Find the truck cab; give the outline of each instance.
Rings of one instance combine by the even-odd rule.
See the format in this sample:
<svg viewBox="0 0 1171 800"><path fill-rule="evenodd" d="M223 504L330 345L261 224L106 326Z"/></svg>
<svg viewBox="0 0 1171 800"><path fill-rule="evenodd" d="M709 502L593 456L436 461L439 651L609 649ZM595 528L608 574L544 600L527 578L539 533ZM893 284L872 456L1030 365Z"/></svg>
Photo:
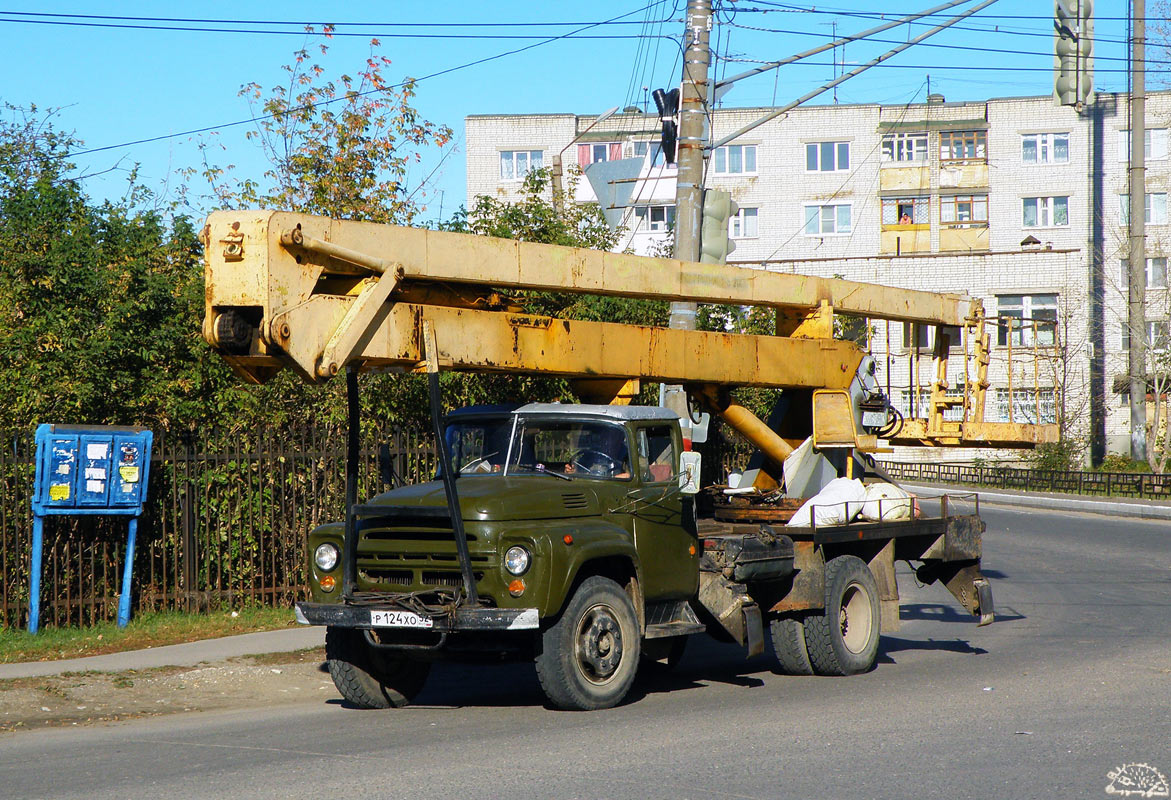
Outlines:
<svg viewBox="0 0 1171 800"><path fill-rule="evenodd" d="M297 604L299 620L326 625L338 661L358 662L368 672L374 663L418 664L448 656L535 656L561 647L545 640L585 587L589 624L569 635L568 651L595 655L548 669L581 674L588 707L609 683L629 684L648 624L669 623L679 635L704 630L686 604L698 592L700 551L689 475L680 468L683 445L677 416L663 407L550 404L464 408L446 416L444 432L479 602L466 607L453 525L442 478L385 492L355 508L356 551L345 554L343 524L322 525L310 534L308 550L311 602ZM338 685L354 703L378 705L383 688L349 691L352 679ZM344 558L354 558L354 589L342 593ZM583 696L561 704L582 706Z"/></svg>

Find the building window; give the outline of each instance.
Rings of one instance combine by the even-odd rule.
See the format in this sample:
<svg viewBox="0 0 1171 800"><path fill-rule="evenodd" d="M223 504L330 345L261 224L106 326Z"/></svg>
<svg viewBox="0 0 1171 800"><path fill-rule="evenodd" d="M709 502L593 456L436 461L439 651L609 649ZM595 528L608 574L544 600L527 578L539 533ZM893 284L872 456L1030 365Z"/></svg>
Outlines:
<svg viewBox="0 0 1171 800"><path fill-rule="evenodd" d="M805 216L804 234L814 236L851 233L851 205L847 204L838 205L808 205L804 206Z"/></svg>
<svg viewBox="0 0 1171 800"><path fill-rule="evenodd" d="M1144 133L1144 152L1146 160L1163 160L1167 158L1169 153L1169 137L1167 128L1147 128ZM1130 155L1130 130L1120 130L1119 135L1119 161L1129 161Z"/></svg>
<svg viewBox="0 0 1171 800"><path fill-rule="evenodd" d="M988 223L988 195L952 195L940 197L941 208L940 220L943 225L962 228L969 227L986 227Z"/></svg>
<svg viewBox="0 0 1171 800"><path fill-rule="evenodd" d="M651 154L650 165L655 167L664 165L665 160L660 141L633 141L633 148L634 156L646 159L649 152Z"/></svg>
<svg viewBox="0 0 1171 800"><path fill-rule="evenodd" d="M758 208L740 208L738 212L730 218L729 235L733 238L758 238Z"/></svg>
<svg viewBox="0 0 1171 800"><path fill-rule="evenodd" d="M1057 314L1057 294L1043 294L1041 295L1002 295L997 297L998 333L998 344L1005 347L1009 342L1010 329L1012 346L1052 346L1055 342Z"/></svg>
<svg viewBox="0 0 1171 800"><path fill-rule="evenodd" d="M1169 327L1167 321L1146 321L1147 346L1151 351L1160 353L1168 351L1169 341ZM1130 332L1128 324L1124 321L1121 328L1121 350L1130 350Z"/></svg>
<svg viewBox="0 0 1171 800"><path fill-rule="evenodd" d="M1167 224L1167 193L1146 193L1144 215L1146 224ZM1129 194L1119 194L1121 225L1129 225Z"/></svg>
<svg viewBox="0 0 1171 800"><path fill-rule="evenodd" d="M578 165L583 168L594 163L621 159L621 143L606 142L608 143L587 143L578 145Z"/></svg>
<svg viewBox="0 0 1171 800"><path fill-rule="evenodd" d="M928 162L928 138L926 133L912 133L910 134L886 134L882 140L882 162L924 163Z"/></svg>
<svg viewBox="0 0 1171 800"><path fill-rule="evenodd" d="M985 161L987 157L987 136L986 131L946 131L940 133L940 161Z"/></svg>
<svg viewBox="0 0 1171 800"><path fill-rule="evenodd" d="M543 150L513 150L500 152L500 180L522 180L530 171L542 168L543 158Z"/></svg>
<svg viewBox="0 0 1171 800"><path fill-rule="evenodd" d="M882 225L891 225L930 224L929 197L910 197L906 198L882 198Z"/></svg>
<svg viewBox="0 0 1171 800"><path fill-rule="evenodd" d="M815 142L806 144L806 170L811 172L820 171L843 171L849 169L849 142Z"/></svg>
<svg viewBox="0 0 1171 800"><path fill-rule="evenodd" d="M1146 288L1161 289L1167 288L1167 259L1163 257L1146 258L1145 273ZM1120 264L1120 278L1119 283L1124 293L1129 291L1129 259L1121 259Z"/></svg>
<svg viewBox="0 0 1171 800"><path fill-rule="evenodd" d="M675 217L676 210L675 206L643 206L634 208L635 223L635 232L666 232L674 229Z"/></svg>
<svg viewBox="0 0 1171 800"><path fill-rule="evenodd" d="M1052 387L1042 387L1035 390L1031 388L1013 389L1011 395L1011 421L1016 423L1039 424L1055 424L1057 420L1056 407L1056 395ZM999 419L990 421L1008 422L1010 418L1010 398L1009 389L999 387L996 391L996 414Z"/></svg>
<svg viewBox="0 0 1171 800"><path fill-rule="evenodd" d="M1041 197L1023 198L1022 215L1022 227L1055 227L1068 226L1068 196L1058 196L1056 197Z"/></svg>
<svg viewBox="0 0 1171 800"><path fill-rule="evenodd" d="M715 152L715 174L752 174L757 172L757 145L730 145L717 148Z"/></svg>
<svg viewBox="0 0 1171 800"><path fill-rule="evenodd" d="M917 392L913 389L901 389L897 397L892 399L897 409L904 417L923 419L929 417L932 392L931 387L921 386ZM963 408L961 404L956 404L944 409L942 418L946 421L963 421ZM945 397L953 399L963 398L964 387L961 383L959 386L950 388L945 391Z"/></svg>
<svg viewBox="0 0 1171 800"><path fill-rule="evenodd" d="M926 324L903 322L903 350L919 349L925 351L931 351L934 347L937 326ZM963 344L962 333L960 326L942 326L942 333L948 337L949 349L961 348Z"/></svg>
<svg viewBox="0 0 1171 800"><path fill-rule="evenodd" d="M1069 162L1069 133L1041 133L1022 135L1022 161L1026 164L1061 164Z"/></svg>

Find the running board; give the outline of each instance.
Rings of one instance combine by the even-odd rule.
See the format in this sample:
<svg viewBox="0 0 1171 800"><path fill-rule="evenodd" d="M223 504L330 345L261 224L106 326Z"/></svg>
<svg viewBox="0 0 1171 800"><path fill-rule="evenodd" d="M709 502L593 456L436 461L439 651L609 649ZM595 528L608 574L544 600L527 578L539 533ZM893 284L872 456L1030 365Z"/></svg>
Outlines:
<svg viewBox="0 0 1171 800"><path fill-rule="evenodd" d="M646 610L647 621L644 639L654 639L689 635L706 632L706 626L700 622L686 600L649 604Z"/></svg>

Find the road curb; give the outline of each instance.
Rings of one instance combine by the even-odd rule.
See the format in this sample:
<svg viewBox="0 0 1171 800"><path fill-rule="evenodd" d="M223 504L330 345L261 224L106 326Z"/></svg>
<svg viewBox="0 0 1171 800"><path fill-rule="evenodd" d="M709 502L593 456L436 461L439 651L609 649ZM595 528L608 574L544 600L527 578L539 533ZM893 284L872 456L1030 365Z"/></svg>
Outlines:
<svg viewBox="0 0 1171 800"><path fill-rule="evenodd" d="M1105 500L1087 499L1077 495L1054 494L1045 495L1014 492L980 487L943 484L923 484L899 483L905 488L914 492L933 492L937 494L972 492L978 494L982 502L1059 511L1071 511L1156 520L1171 520L1171 505L1148 501L1120 499Z"/></svg>
<svg viewBox="0 0 1171 800"><path fill-rule="evenodd" d="M52 661L0 664L0 680L57 675L68 672L117 672L171 666L195 666L202 663L256 654L290 652L322 646L324 642L324 627L299 626L295 628L246 634L174 645L71 659Z"/></svg>

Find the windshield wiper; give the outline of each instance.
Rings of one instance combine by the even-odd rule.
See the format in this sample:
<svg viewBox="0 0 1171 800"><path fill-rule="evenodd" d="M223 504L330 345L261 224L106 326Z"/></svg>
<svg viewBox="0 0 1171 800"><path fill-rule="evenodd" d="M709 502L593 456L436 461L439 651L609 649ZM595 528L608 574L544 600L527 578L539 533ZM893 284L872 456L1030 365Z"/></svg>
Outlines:
<svg viewBox="0 0 1171 800"><path fill-rule="evenodd" d="M536 472L568 481L572 481L574 479L569 475L550 470L547 469L544 465L539 463L533 468Z"/></svg>

